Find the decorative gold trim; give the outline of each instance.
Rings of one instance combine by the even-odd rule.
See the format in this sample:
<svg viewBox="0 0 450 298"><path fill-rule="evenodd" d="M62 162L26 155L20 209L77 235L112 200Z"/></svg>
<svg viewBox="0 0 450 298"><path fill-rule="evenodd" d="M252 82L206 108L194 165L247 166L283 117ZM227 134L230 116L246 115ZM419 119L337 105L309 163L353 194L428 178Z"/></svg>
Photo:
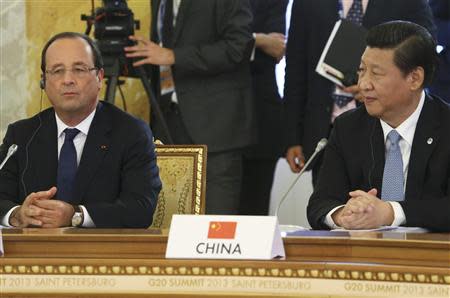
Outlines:
<svg viewBox="0 0 450 298"><path fill-rule="evenodd" d="M161 145L157 145L156 148L156 153L183 154L192 153L195 159L196 167L195 167L197 179L196 178L196 183L194 191L195 192L194 207L194 214L202 214L202 202L201 197L202 193L203 181L202 176L204 175L203 170L203 162L204 148L203 146L193 147L187 147L183 146L177 147L178 146Z"/></svg>
<svg viewBox="0 0 450 298"><path fill-rule="evenodd" d="M385 272L371 271L345 270L317 269L263 268L250 268L229 267L171 266L151 266L91 265L6 265L0 265L0 274L26 274L33 275L37 274L76 275L152 275L169 276L174 275L191 276L226 276L269 277L292 278L305 278L336 279L366 281L400 282L411 283L438 284L450 285L450 275L446 274L434 274Z"/></svg>

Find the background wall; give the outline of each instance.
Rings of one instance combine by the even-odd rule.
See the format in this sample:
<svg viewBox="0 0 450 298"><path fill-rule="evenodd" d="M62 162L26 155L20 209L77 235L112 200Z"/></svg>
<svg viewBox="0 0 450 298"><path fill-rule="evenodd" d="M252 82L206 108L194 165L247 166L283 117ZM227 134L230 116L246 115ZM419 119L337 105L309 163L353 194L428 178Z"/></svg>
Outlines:
<svg viewBox="0 0 450 298"><path fill-rule="evenodd" d="M0 139L3 139L8 123L25 117L29 117L39 112L41 91L39 87L40 73L40 59L41 51L46 41L55 34L64 31L84 32L87 24L79 18L81 14L90 14L92 6L90 0L0 0ZM147 96L139 80L135 79L127 79L122 88L125 94L128 112L148 122L149 118L149 108ZM128 5L135 15L135 19L141 20L141 28L135 34L149 37L150 13L149 0L129 0ZM118 91L115 100L117 106L124 108ZM43 108L50 106L44 93L43 93ZM99 7L103 4L101 0L94 0L95 7ZM93 29L90 36L93 37Z"/></svg>

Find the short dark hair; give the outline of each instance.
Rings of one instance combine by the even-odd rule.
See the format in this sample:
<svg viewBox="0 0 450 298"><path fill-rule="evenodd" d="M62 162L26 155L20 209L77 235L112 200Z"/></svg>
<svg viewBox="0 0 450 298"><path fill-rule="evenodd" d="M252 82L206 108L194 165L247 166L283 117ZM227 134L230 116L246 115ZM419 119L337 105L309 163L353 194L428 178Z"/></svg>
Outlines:
<svg viewBox="0 0 450 298"><path fill-rule="evenodd" d="M423 27L415 23L404 21L393 21L380 24L370 29L366 40L368 47L384 49L394 49L394 64L406 75L417 67L422 67L424 70L424 78L423 87L429 85L432 81L436 69L437 63L436 43L432 35Z"/></svg>
<svg viewBox="0 0 450 298"><path fill-rule="evenodd" d="M87 35L75 32L63 32L55 35L51 38L47 42L44 47L41 54L41 69L42 73L45 73L46 67L46 62L45 58L48 47L55 41L61 39L71 39L80 38L86 41L89 45L91 49L93 54L93 58L94 66L98 69L103 69L103 61L100 50L92 39Z"/></svg>

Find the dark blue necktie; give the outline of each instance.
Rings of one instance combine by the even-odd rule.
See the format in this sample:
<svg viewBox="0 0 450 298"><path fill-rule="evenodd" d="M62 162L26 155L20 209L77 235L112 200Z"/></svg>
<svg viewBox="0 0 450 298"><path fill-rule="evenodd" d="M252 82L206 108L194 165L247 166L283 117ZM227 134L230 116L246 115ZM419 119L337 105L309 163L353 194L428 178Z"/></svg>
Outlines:
<svg viewBox="0 0 450 298"><path fill-rule="evenodd" d="M173 0L164 0L160 3L165 6L160 10L163 10L162 23L163 27L162 28L162 43L164 47L168 48L172 48L173 30L173 17L174 19L173 10Z"/></svg>
<svg viewBox="0 0 450 298"><path fill-rule="evenodd" d="M400 149L399 144L401 137L396 130L392 130L387 137L389 141L389 145L386 151L386 158L383 176L381 199L388 201L404 201L404 183L403 164L402 157Z"/></svg>
<svg viewBox="0 0 450 298"><path fill-rule="evenodd" d="M64 130L65 134L64 144L61 149L59 159L58 165L57 180L57 198L64 201L69 202L73 199L73 186L75 179L77 168L77 155L73 140L79 132L79 130L75 128L71 129L67 128Z"/></svg>

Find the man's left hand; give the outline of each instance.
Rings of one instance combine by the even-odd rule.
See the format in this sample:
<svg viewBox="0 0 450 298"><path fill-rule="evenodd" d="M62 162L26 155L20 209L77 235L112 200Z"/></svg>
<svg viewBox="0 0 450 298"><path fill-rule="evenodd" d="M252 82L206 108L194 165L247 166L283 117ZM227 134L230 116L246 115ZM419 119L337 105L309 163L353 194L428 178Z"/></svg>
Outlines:
<svg viewBox="0 0 450 298"><path fill-rule="evenodd" d="M391 225L394 219L394 212L390 203L383 201L376 197L376 190L372 190L368 192L358 190L350 192L350 197L351 197L345 206L340 219L342 226L347 229L372 229L387 225Z"/></svg>
<svg viewBox="0 0 450 298"><path fill-rule="evenodd" d="M41 216L37 217L42 223L42 228L54 228L71 226L71 221L73 216L75 212L73 206L66 202L58 200L40 200L33 203L37 206L45 210L45 211Z"/></svg>
<svg viewBox="0 0 450 298"><path fill-rule="evenodd" d="M283 34L275 32L266 34L264 33L255 33L255 46L260 49L268 55L274 58L278 62L282 59L285 54L286 44L286 38Z"/></svg>
<svg viewBox="0 0 450 298"><path fill-rule="evenodd" d="M169 66L175 64L175 58L173 50L166 48L164 48L153 42L149 40L142 37L136 36L130 36L129 39L138 42L138 44L133 46L125 47L126 57L130 58L139 57L144 58L133 63L133 66L138 66L147 64L158 65L165 65Z"/></svg>

